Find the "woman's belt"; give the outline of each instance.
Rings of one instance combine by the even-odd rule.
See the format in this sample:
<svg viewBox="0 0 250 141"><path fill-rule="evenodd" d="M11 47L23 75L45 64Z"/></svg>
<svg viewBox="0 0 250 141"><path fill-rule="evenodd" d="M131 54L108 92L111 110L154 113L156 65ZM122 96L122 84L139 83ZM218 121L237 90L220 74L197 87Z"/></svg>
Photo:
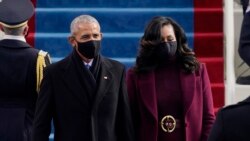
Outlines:
<svg viewBox="0 0 250 141"><path fill-rule="evenodd" d="M180 128L181 127L181 123L180 120L176 119L171 115L167 115L165 116L161 119L160 126L161 124L161 129L165 132L169 133L173 132L176 128Z"/></svg>

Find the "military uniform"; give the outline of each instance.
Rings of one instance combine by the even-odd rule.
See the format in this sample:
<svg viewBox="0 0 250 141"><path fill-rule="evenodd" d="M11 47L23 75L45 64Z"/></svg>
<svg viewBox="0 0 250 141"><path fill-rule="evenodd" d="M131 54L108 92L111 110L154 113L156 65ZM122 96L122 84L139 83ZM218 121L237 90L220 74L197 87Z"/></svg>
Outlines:
<svg viewBox="0 0 250 141"><path fill-rule="evenodd" d="M208 141L249 141L250 139L250 97L249 97L243 101L238 103L239 104L232 105L224 108L218 112L216 121L215 122L211 131Z"/></svg>
<svg viewBox="0 0 250 141"><path fill-rule="evenodd" d="M38 50L33 48L25 42L25 38L21 36L4 35L3 39L0 42L0 141L29 141L31 133L36 101L38 93L40 83L43 73L42 71L45 66L50 63L49 57L47 53ZM0 24L5 27L12 29L13 28L17 28L25 25L34 12L34 8L30 0L1 0L0 5Z"/></svg>

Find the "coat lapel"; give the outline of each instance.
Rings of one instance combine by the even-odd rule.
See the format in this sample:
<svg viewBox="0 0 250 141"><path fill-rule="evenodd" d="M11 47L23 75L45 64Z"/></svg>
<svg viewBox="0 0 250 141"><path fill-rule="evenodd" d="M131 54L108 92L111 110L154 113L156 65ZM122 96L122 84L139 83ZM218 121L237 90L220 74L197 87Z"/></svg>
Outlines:
<svg viewBox="0 0 250 141"><path fill-rule="evenodd" d="M184 106L184 115L186 115L186 114L189 110L193 100L195 89L196 88L195 73L189 74L186 73L182 71L180 71L180 79L183 98Z"/></svg>
<svg viewBox="0 0 250 141"><path fill-rule="evenodd" d="M139 90L140 97L142 100L143 104L146 108L150 115L152 115L155 120L159 119L158 118L157 105L156 90L155 81L155 77L154 72L149 72L151 73L143 74L143 77L140 77L140 75L138 75L138 88L143 88ZM189 110L193 101L196 87L196 78L195 73L191 74L187 74L181 71L180 72L180 77L181 87L183 94L184 110L184 115L186 115L186 114Z"/></svg>
<svg viewBox="0 0 250 141"><path fill-rule="evenodd" d="M153 118L156 122L158 118L158 116L157 103L155 81L155 76L153 71L146 74L143 74L140 78L140 75L138 75L138 88L142 88L143 89L139 89L140 98L142 99L143 104L146 108L149 113L150 116L151 114Z"/></svg>
<svg viewBox="0 0 250 141"><path fill-rule="evenodd" d="M112 72L112 68L110 64L109 63L109 62L103 60L103 58L99 58L102 60L100 60L101 62L101 66L100 75L98 76L97 83L98 84L97 89L96 96L93 104L93 108L94 110L103 98L105 95L107 91L110 87L113 81L113 76L111 70Z"/></svg>
<svg viewBox="0 0 250 141"><path fill-rule="evenodd" d="M73 53L72 55L68 57L64 60L65 62L62 66L64 70L63 76L63 80L66 85L65 85L71 92L83 105L87 106L88 105L89 107L91 100L90 99L91 92L91 88L88 88L89 82L85 79L83 75L87 76L89 72L86 71L84 67L76 66L78 65L74 63L73 58Z"/></svg>

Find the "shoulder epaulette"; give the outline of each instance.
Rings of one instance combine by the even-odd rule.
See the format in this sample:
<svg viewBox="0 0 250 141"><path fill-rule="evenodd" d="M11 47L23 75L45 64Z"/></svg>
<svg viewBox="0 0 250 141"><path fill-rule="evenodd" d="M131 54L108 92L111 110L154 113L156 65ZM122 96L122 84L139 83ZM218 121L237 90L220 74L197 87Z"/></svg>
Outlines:
<svg viewBox="0 0 250 141"><path fill-rule="evenodd" d="M42 80L43 76L43 71L47 64L46 63L45 58L47 55L49 60L51 63L50 58L48 55L48 52L46 52L42 50L41 49L38 53L37 61L36 66L36 77L37 75L36 79L37 77L36 81L37 79L36 87L36 91L39 92L40 88L40 84Z"/></svg>

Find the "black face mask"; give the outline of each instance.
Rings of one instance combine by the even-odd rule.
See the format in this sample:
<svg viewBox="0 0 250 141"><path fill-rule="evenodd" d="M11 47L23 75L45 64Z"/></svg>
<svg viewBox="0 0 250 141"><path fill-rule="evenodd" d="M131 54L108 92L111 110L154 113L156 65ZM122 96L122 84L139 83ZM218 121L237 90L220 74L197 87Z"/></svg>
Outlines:
<svg viewBox="0 0 250 141"><path fill-rule="evenodd" d="M164 42L160 43L157 47L157 53L156 51L157 56L161 59L168 59L174 57L176 53L177 49L177 43L176 41L173 41L169 42Z"/></svg>
<svg viewBox="0 0 250 141"><path fill-rule="evenodd" d="M75 41L77 42L78 50L83 56L89 59L91 59L97 56L98 56L98 55L100 51L100 45L101 41L99 40L89 40L91 41L83 42L79 42Z"/></svg>

